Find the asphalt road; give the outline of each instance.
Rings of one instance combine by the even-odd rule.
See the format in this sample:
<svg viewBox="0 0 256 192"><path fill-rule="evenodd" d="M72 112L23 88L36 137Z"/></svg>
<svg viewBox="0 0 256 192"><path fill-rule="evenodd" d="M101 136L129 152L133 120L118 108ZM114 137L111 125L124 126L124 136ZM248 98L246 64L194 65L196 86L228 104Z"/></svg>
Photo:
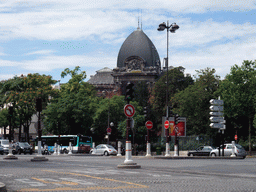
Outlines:
<svg viewBox="0 0 256 192"><path fill-rule="evenodd" d="M118 169L116 166L124 162L124 157L88 156L70 156L66 155L54 156L45 156L50 160L43 162L33 162L29 161L35 156L23 155L17 155L18 160L5 160L0 155L0 182L5 183L7 191L95 191L183 191L239 191L256 191L256 158L236 159L232 160L226 159L157 159L142 157L132 157L133 161L139 165L141 165L141 169Z"/></svg>

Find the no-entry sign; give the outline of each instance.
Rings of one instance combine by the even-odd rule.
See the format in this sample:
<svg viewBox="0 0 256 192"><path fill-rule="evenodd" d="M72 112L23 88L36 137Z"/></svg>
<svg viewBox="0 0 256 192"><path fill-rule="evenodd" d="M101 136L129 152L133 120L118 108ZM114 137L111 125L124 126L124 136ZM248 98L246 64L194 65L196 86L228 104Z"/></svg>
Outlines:
<svg viewBox="0 0 256 192"><path fill-rule="evenodd" d="M147 121L145 124L146 128L148 129L152 129L153 128L153 124L152 121Z"/></svg>
<svg viewBox="0 0 256 192"><path fill-rule="evenodd" d="M165 130L166 129L170 128L169 127L169 121L167 119L164 123Z"/></svg>

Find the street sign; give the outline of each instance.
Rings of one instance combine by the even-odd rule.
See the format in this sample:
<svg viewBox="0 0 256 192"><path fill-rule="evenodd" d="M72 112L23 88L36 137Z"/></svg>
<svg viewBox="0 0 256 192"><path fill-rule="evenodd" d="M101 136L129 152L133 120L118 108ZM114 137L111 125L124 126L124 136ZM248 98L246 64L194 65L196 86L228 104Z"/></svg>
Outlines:
<svg viewBox="0 0 256 192"><path fill-rule="evenodd" d="M167 119L164 123L165 130L166 129L170 128L169 127L169 121Z"/></svg>
<svg viewBox="0 0 256 192"><path fill-rule="evenodd" d="M210 112L209 114L213 116L222 116L225 115L221 112Z"/></svg>
<svg viewBox="0 0 256 192"><path fill-rule="evenodd" d="M224 129L224 124L218 123L211 123L210 126L212 128Z"/></svg>
<svg viewBox="0 0 256 192"><path fill-rule="evenodd" d="M238 136L236 134L234 138L236 141L238 138Z"/></svg>
<svg viewBox="0 0 256 192"><path fill-rule="evenodd" d="M128 104L126 106L125 104L124 111L125 115L128 117L132 117L135 113L135 108L132 106L134 105Z"/></svg>
<svg viewBox="0 0 256 192"><path fill-rule="evenodd" d="M224 117L210 117L210 121L213 122L224 122L224 120L225 122Z"/></svg>
<svg viewBox="0 0 256 192"><path fill-rule="evenodd" d="M213 111L223 111L224 109L224 107L222 106L210 106L210 110Z"/></svg>
<svg viewBox="0 0 256 192"><path fill-rule="evenodd" d="M153 124L152 121L147 121L145 124L146 128L148 129L152 129L153 128Z"/></svg>
<svg viewBox="0 0 256 192"><path fill-rule="evenodd" d="M215 105L224 105L224 104L223 100L219 100L211 99L210 102L210 104Z"/></svg>

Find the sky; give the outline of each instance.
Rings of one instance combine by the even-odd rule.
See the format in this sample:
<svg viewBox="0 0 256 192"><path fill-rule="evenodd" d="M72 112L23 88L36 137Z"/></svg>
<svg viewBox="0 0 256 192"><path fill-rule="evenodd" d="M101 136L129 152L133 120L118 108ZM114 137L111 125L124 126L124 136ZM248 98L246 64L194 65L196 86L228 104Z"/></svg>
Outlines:
<svg viewBox="0 0 256 192"><path fill-rule="evenodd" d="M244 60L256 60L256 0L166 0L0 0L0 81L18 76L33 73L49 75L63 83L67 82L70 77L61 78L61 73L66 68L73 69L79 65L82 71L86 71L86 81L99 70L105 67L113 68L117 67L117 57L122 44L127 37L138 27L138 19L144 32L151 40L155 46L163 64L163 59L167 54L167 38L166 31L162 32L157 31L158 25L163 22L176 23L180 28L174 33L169 33L169 65L176 67L181 66L185 67L185 72L195 76L197 70L204 69L208 67L216 69L216 73L223 79L230 72L230 68L236 64L240 66Z"/></svg>

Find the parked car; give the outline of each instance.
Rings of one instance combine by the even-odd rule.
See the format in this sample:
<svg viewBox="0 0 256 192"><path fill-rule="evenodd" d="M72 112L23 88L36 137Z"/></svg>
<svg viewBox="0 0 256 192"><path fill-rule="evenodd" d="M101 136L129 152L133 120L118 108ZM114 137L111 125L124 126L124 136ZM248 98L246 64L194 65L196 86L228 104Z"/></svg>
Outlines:
<svg viewBox="0 0 256 192"><path fill-rule="evenodd" d="M9 140L5 139L0 139L0 145L3 146L4 150L4 153L8 154L9 152Z"/></svg>
<svg viewBox="0 0 256 192"><path fill-rule="evenodd" d="M16 142L14 145L15 153L19 154L24 153L24 154L28 153L31 154L33 153L32 146L30 145L26 142Z"/></svg>
<svg viewBox="0 0 256 192"><path fill-rule="evenodd" d="M242 157L245 158L247 154L247 153L244 148L240 145L239 144L235 144L235 149L234 151L236 156ZM232 144L230 143L226 143L228 144L224 144L224 156L231 156L232 154ZM210 152L211 157L212 156L219 156L219 148L217 148L215 149ZM220 154L221 156L222 154L222 147L221 145Z"/></svg>
<svg viewBox="0 0 256 192"><path fill-rule="evenodd" d="M210 156L210 152L214 149L215 149L214 147L210 146L201 146L196 149L197 150L188 151L188 154L186 155L191 156Z"/></svg>
<svg viewBox="0 0 256 192"><path fill-rule="evenodd" d="M0 154L3 155L4 155L5 151L4 153L4 148L1 144L0 146Z"/></svg>
<svg viewBox="0 0 256 192"><path fill-rule="evenodd" d="M112 155L116 155L117 153L117 151L113 146L105 144L102 144L98 145L94 148L90 150L90 153L93 154L106 155L104 156Z"/></svg>

